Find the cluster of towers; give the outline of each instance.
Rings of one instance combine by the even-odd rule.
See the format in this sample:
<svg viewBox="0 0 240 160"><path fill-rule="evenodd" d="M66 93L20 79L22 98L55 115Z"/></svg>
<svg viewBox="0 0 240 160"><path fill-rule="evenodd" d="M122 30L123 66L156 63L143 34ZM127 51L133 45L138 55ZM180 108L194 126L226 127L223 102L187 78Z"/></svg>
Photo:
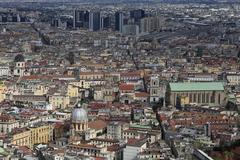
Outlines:
<svg viewBox="0 0 240 160"><path fill-rule="evenodd" d="M113 15L109 14L105 15L101 12L99 11L93 12L85 10L74 10L73 21L73 27L74 29L79 28L86 28L92 31L96 31L100 30L107 29L111 28L117 31L121 32L123 31L123 27L124 25L135 24L140 24L140 20L145 17L145 11L141 9L136 9L138 10L131 10L129 14L118 11Z"/></svg>

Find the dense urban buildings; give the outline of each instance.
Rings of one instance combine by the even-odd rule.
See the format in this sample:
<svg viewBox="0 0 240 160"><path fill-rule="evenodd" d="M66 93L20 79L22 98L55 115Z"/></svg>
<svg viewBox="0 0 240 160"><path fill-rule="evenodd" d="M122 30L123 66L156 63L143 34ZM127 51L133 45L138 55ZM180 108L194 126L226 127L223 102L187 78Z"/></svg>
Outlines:
<svg viewBox="0 0 240 160"><path fill-rule="evenodd" d="M177 0L122 1L44 0L9 0L8 2L0 0L0 160L20 159L33 160L161 160L239 160L240 146L240 1L201 0L193 1Z"/></svg>

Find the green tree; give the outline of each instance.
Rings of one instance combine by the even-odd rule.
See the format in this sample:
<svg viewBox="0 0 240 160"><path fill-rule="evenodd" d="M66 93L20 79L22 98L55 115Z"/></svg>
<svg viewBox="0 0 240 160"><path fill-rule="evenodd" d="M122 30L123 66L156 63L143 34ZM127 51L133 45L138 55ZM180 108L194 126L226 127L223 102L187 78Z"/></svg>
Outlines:
<svg viewBox="0 0 240 160"><path fill-rule="evenodd" d="M170 105L170 97L171 95L170 90L170 86L168 83L166 87L166 91L165 98L166 106Z"/></svg>
<svg viewBox="0 0 240 160"><path fill-rule="evenodd" d="M181 97L177 96L176 101L176 108L180 110L182 109L181 102Z"/></svg>

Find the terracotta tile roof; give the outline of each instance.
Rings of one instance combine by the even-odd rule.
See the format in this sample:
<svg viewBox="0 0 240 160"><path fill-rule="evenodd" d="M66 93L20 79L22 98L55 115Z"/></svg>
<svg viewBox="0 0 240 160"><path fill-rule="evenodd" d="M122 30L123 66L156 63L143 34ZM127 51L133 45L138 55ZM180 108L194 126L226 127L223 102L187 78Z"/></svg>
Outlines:
<svg viewBox="0 0 240 160"><path fill-rule="evenodd" d="M141 72L139 71L136 71L132 72L127 72L121 73L121 78L122 76L126 77L137 76L141 76Z"/></svg>
<svg viewBox="0 0 240 160"><path fill-rule="evenodd" d="M6 121L15 120L15 118L9 115L3 114L1 115L0 116L0 121Z"/></svg>
<svg viewBox="0 0 240 160"><path fill-rule="evenodd" d="M99 74L103 75L105 73L101 72L80 72L80 75L101 75Z"/></svg>
<svg viewBox="0 0 240 160"><path fill-rule="evenodd" d="M32 149L27 148L29 147L23 146L19 146L19 148L18 149L23 153L26 155L32 155L34 153L30 150Z"/></svg>
<svg viewBox="0 0 240 160"><path fill-rule="evenodd" d="M28 76L24 76L20 79L23 80L35 80L46 79L50 80L48 79L52 79L52 76L47 76L43 75L45 76L41 75L32 75Z"/></svg>
<svg viewBox="0 0 240 160"><path fill-rule="evenodd" d="M135 93L135 97L149 97L149 93L143 92L137 92L139 93Z"/></svg>
<svg viewBox="0 0 240 160"><path fill-rule="evenodd" d="M127 145L136 146L140 146L144 144L145 142L146 144L146 138L137 139L132 138L128 139L127 144Z"/></svg>
<svg viewBox="0 0 240 160"><path fill-rule="evenodd" d="M110 152L118 151L120 148L121 147L117 144L115 144L107 147L107 151L112 151Z"/></svg>
<svg viewBox="0 0 240 160"><path fill-rule="evenodd" d="M119 89L122 90L131 90L129 91L134 90L134 85L132 84L120 84Z"/></svg>
<svg viewBox="0 0 240 160"><path fill-rule="evenodd" d="M89 128L98 130L103 129L107 127L107 123L105 121L101 120L98 120L94 121L88 123Z"/></svg>
<svg viewBox="0 0 240 160"><path fill-rule="evenodd" d="M61 123L55 123L54 128L57 128L55 129L63 127L65 125Z"/></svg>

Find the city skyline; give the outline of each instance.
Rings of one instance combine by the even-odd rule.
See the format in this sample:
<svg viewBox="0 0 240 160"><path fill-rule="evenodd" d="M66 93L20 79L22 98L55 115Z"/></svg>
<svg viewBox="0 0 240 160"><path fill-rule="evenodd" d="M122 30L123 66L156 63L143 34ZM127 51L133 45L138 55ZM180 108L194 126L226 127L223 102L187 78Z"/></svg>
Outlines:
<svg viewBox="0 0 240 160"><path fill-rule="evenodd" d="M0 160L7 160L143 160L239 160L240 144L240 1L206 0L145 0L141 1L91 0L87 1L79 0L38 0L6 1L0 0Z"/></svg>

